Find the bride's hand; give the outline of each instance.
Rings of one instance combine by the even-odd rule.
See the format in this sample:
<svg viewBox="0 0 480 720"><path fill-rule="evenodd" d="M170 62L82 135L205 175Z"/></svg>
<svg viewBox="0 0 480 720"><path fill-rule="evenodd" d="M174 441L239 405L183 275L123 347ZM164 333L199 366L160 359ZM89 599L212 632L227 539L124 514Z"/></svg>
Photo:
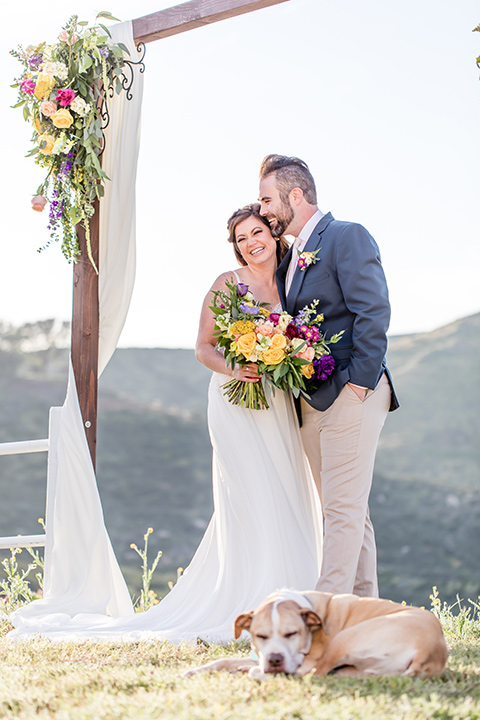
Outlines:
<svg viewBox="0 0 480 720"><path fill-rule="evenodd" d="M254 363L252 363L247 365L237 366L233 369L232 375L234 379L246 382L256 382L260 381L261 377L258 372L258 366Z"/></svg>

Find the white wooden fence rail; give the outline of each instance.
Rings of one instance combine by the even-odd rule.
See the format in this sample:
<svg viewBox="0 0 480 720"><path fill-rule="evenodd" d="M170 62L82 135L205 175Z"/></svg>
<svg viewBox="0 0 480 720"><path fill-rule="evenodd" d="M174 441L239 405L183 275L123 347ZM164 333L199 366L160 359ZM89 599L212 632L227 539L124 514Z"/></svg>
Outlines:
<svg viewBox="0 0 480 720"><path fill-rule="evenodd" d="M0 456L18 454L24 454L40 452L48 452L46 504L45 521L46 530L45 534L33 535L21 535L0 537L0 549L12 548L39 547L45 546L45 552L48 552L51 541L49 530L49 519L51 515L56 480L57 464L57 440L61 408L54 407L50 409L49 424L49 438L45 439L0 443ZM3 516L7 514L4 509Z"/></svg>

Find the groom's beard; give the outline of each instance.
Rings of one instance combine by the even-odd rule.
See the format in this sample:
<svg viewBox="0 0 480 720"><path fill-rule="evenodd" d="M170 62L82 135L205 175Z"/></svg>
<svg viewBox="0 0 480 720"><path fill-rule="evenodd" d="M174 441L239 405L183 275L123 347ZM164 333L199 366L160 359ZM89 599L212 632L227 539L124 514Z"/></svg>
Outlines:
<svg viewBox="0 0 480 720"><path fill-rule="evenodd" d="M271 233L273 237L280 237L286 233L288 227L294 218L294 212L289 202L285 202L281 199L281 207L278 213L272 214L271 219L267 216L268 221L269 219Z"/></svg>

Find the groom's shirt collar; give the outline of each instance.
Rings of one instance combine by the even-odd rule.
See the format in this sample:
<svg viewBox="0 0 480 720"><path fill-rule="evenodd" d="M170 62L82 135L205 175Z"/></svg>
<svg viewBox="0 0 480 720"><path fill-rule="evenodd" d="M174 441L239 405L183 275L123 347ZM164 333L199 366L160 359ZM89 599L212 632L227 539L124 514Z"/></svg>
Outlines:
<svg viewBox="0 0 480 720"><path fill-rule="evenodd" d="M309 219L300 232L297 239L296 247L302 253L307 242L315 227L318 223L325 215L318 209L310 219Z"/></svg>

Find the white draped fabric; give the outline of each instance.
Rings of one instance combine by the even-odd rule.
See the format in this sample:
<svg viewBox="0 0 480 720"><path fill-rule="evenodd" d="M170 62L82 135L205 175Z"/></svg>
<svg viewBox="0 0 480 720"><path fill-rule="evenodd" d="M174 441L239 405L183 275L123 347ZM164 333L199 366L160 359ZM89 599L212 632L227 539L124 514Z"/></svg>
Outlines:
<svg viewBox="0 0 480 720"><path fill-rule="evenodd" d="M56 477L52 478L55 491L50 514L47 518L47 544L45 550L45 577L44 598L19 609L10 618L21 633L34 632L38 619L60 613L72 616L80 612L105 614L114 616L133 614L129 593L114 554L105 525L93 467L84 431L73 370L70 362L67 395L60 417L57 447L50 450L57 453ZM99 286L100 340L99 347L99 374L103 371L115 349L126 318L134 283L135 267L135 183L140 131L140 113L144 76L136 71L132 100L127 100L124 92L114 96L109 104L110 123L105 131L106 148L102 160L103 167L109 178L100 211ZM137 60L138 54L133 41L131 21L111 27L113 42L122 42L129 48L131 60Z"/></svg>
<svg viewBox="0 0 480 720"><path fill-rule="evenodd" d="M249 410L232 405L224 396L222 385L231 378L214 373L209 388L208 421L213 450L213 474L214 514L193 559L175 586L160 603L146 612L129 617L114 618L84 609L76 615L58 613L23 622L11 636L36 632L55 641L91 639L95 640L130 641L160 639L174 642L195 641L198 637L215 642L232 640L234 620L240 613L253 609L270 593L281 587L305 589L314 587L319 574L321 558L321 511L317 494L301 444L300 434L291 397L278 390L273 398L268 387L270 409L266 411Z"/></svg>
<svg viewBox="0 0 480 720"><path fill-rule="evenodd" d="M57 452L56 489L52 511L47 517L45 597L22 608L10 616L15 628L11 638L28 637L37 633L55 640L94 639L116 640L165 639L177 642L201 637L211 640L232 640L234 618L243 611L252 609L271 592L283 586L303 590L314 586L320 570L322 534L320 504L303 450L291 397L279 391L271 398L269 411L251 411L231 405L223 395L222 384L230 378L214 373L210 386L208 419L213 451L214 514L192 562L168 596L147 612L134 615L128 591L114 555L104 523L103 514L79 408L74 376L70 365L67 397L61 412ZM133 101L127 101L123 92L111 104L103 165L109 177L100 213L100 373L115 349L126 316L134 282L135 230L135 178L138 147L142 86L140 74L136 76ZM136 58L130 22L113 27L114 41L125 43Z"/></svg>

